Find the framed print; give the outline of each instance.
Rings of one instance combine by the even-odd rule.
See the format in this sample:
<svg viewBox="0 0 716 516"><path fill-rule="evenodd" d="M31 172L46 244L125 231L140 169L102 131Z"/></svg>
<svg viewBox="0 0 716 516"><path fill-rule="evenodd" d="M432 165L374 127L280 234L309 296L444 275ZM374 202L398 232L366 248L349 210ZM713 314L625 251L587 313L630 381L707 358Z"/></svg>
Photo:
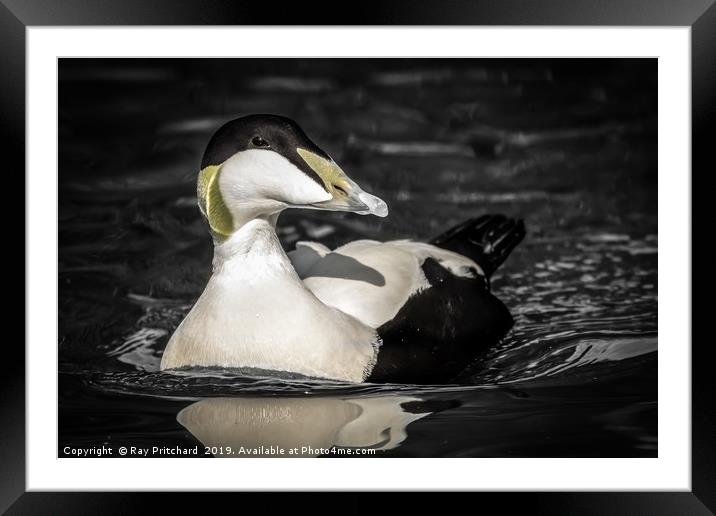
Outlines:
<svg viewBox="0 0 716 516"><path fill-rule="evenodd" d="M26 233L26 352L8 363L26 365L7 378L3 458L10 473L5 506L20 513L38 511L62 491L525 491L529 505L610 507L601 511L706 512L712 505L713 416L708 347L691 336L692 309L709 305L691 301L692 235L708 235L709 214L692 211L691 168L705 167L708 116L713 110L714 7L703 1L656 12L625 4L613 12L586 2L583 11L562 11L549 1L531 19L515 5L422 3L400 16L383 5L357 23L335 18L319 25L291 9L270 20L247 14L244 4L150 8L142 15L115 7L94 11L7 2L2 11L7 87L3 87L4 132L17 169L25 169ZM63 493L66 503L97 503L79 493ZM277 26L290 13L296 26Z"/></svg>

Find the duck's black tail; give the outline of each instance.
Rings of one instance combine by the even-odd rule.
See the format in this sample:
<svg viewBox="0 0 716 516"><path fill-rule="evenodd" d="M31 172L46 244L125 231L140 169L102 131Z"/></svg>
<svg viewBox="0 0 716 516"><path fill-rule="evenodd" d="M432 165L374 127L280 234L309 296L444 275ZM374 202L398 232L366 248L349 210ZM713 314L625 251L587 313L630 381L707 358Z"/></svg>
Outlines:
<svg viewBox="0 0 716 516"><path fill-rule="evenodd" d="M456 252L473 260L482 268L489 278L505 260L510 253L520 242L526 234L524 224L522 220L511 219L501 214L496 215L484 215L474 219L470 219L454 227L432 240L431 243L439 247Z"/></svg>

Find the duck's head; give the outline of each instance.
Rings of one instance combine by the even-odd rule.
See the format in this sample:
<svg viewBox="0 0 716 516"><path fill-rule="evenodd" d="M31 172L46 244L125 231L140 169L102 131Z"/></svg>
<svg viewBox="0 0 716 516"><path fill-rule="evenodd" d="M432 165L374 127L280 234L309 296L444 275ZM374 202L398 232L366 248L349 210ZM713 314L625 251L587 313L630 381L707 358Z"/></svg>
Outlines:
<svg viewBox="0 0 716 516"><path fill-rule="evenodd" d="M384 201L362 190L332 159L328 154L311 141L297 124L289 118L273 115L251 115L230 121L217 130L209 142L203 156L197 189L200 208L215 236L226 238L248 221L258 218L271 218L284 209L291 207L344 211L386 217L388 209Z"/></svg>

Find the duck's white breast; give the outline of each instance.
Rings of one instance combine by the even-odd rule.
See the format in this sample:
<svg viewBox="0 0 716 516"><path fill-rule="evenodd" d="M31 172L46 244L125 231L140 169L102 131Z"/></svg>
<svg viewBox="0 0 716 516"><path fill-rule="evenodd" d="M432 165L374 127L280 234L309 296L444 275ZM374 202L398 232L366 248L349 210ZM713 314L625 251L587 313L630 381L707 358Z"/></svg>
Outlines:
<svg viewBox="0 0 716 516"><path fill-rule="evenodd" d="M349 315L322 303L300 280L276 240L264 249L256 247L263 244L251 241L253 251L226 261L216 268L204 291L192 309L173 334L162 357L161 369L194 366L250 367L269 370L288 371L309 376L360 382L371 370L375 362L378 338L374 330Z"/></svg>

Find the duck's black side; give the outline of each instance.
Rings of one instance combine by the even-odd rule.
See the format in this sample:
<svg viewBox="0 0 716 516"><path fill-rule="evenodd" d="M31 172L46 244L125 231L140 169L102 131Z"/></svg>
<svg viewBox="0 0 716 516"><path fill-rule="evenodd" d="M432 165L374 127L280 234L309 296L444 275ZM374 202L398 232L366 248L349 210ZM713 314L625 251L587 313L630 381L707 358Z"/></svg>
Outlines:
<svg viewBox="0 0 716 516"><path fill-rule="evenodd" d="M431 286L410 298L393 319L377 329L383 342L379 351L376 365L366 381L425 384L449 381L461 372L479 354L498 343L512 326L513 320L506 306L490 292L489 278L525 236L523 221L510 219L502 215L487 215L464 222L431 241L436 246L453 251L473 259L485 271L485 276L470 278L456 276L429 257L421 267Z"/></svg>

